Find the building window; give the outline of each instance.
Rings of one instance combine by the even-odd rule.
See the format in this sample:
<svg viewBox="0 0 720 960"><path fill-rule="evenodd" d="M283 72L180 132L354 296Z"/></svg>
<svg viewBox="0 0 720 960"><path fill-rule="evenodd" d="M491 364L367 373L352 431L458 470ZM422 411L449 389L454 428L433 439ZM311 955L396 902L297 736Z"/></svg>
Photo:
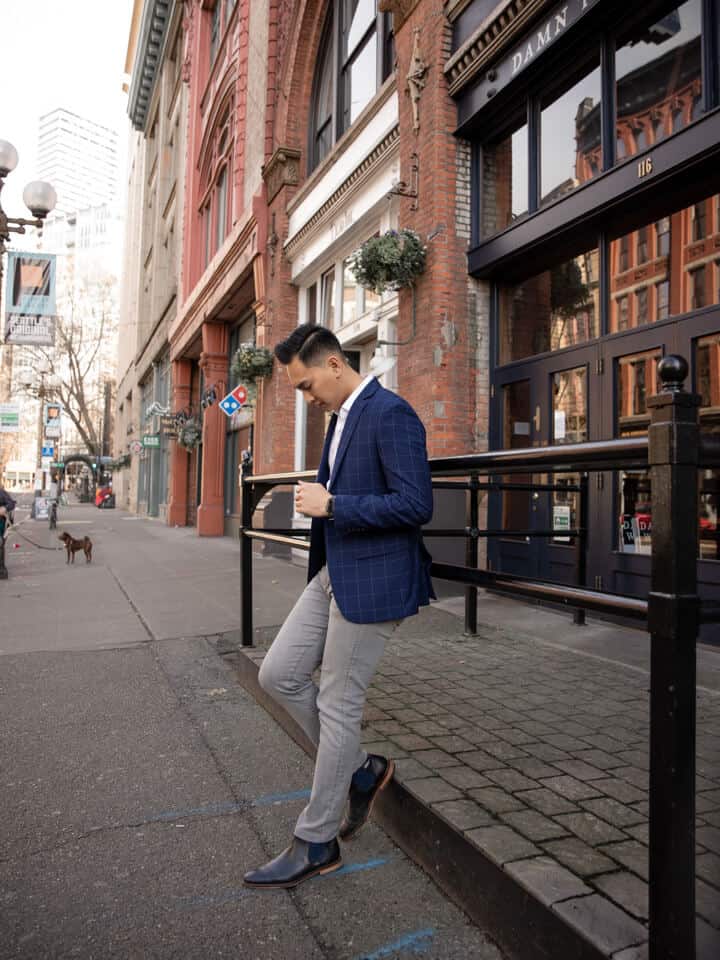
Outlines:
<svg viewBox="0 0 720 960"><path fill-rule="evenodd" d="M656 319L659 321L665 319L669 316L669 281L662 281L656 285L657 312Z"/></svg>
<svg viewBox="0 0 720 960"><path fill-rule="evenodd" d="M540 118L541 170L540 204L545 204L568 193L593 176L593 164L589 161L592 155L597 171L597 153L600 148L601 130L600 118L601 102L601 72L596 58L595 62L585 71L583 76L566 89L542 102Z"/></svg>
<svg viewBox="0 0 720 960"><path fill-rule="evenodd" d="M648 292L647 288L641 288L635 293L636 301L636 325L641 326L647 324L649 319L648 312Z"/></svg>
<svg viewBox="0 0 720 960"><path fill-rule="evenodd" d="M329 329L333 329L335 318L335 266L324 273L321 278L321 312L320 323Z"/></svg>
<svg viewBox="0 0 720 960"><path fill-rule="evenodd" d="M619 260L618 262L619 272L624 272L628 270L630 265L629 262L629 235L625 235L619 239Z"/></svg>
<svg viewBox="0 0 720 960"><path fill-rule="evenodd" d="M670 127L675 133L692 121L692 102L700 95L702 82L701 34L702 0L688 0L658 19L656 15L642 22L618 38L615 57L617 123L618 139L626 124L637 125L646 117L654 116L655 141L662 138L667 127L661 119L669 114L672 118ZM617 161L626 155L618 150Z"/></svg>
<svg viewBox="0 0 720 960"><path fill-rule="evenodd" d="M705 288L705 271L704 266L700 268L690 271L690 296L691 300L690 305L690 310L700 309L706 305Z"/></svg>
<svg viewBox="0 0 720 960"><path fill-rule="evenodd" d="M627 329L629 325L629 300L627 296L622 296L617 298L616 303L616 310L617 314L616 329L618 331L623 331Z"/></svg>
<svg viewBox="0 0 720 960"><path fill-rule="evenodd" d="M643 227L637 230L637 246L636 265L639 266L647 262L648 256L647 227Z"/></svg>
<svg viewBox="0 0 720 960"><path fill-rule="evenodd" d="M215 193L216 197L216 250L221 246L227 234L227 167L223 167L218 179Z"/></svg>
<svg viewBox="0 0 720 960"><path fill-rule="evenodd" d="M211 215L212 207L208 201L203 210L204 232L204 264L206 267L212 257L212 219Z"/></svg>
<svg viewBox="0 0 720 960"><path fill-rule="evenodd" d="M692 209L692 242L704 239L706 235L706 219L705 202L703 201L694 205Z"/></svg>
<svg viewBox="0 0 720 960"><path fill-rule="evenodd" d="M222 14L223 0L217 0L216 4L212 11L211 19L210 40L210 62L213 63L219 46L220 37L222 26Z"/></svg>
<svg viewBox="0 0 720 960"><path fill-rule="evenodd" d="M483 150L482 214L483 236L489 236L506 228L515 220L528 212L528 124L524 122L497 142L484 145Z"/></svg>
<svg viewBox="0 0 720 960"><path fill-rule="evenodd" d="M655 224L656 233L657 253L657 257L668 256L670 252L670 217L664 217Z"/></svg>
<svg viewBox="0 0 720 960"><path fill-rule="evenodd" d="M375 95L379 87L394 69L394 48L390 15L377 10L377 0L331 0L320 45L311 103L309 166L311 170L322 161L333 145L352 124Z"/></svg>

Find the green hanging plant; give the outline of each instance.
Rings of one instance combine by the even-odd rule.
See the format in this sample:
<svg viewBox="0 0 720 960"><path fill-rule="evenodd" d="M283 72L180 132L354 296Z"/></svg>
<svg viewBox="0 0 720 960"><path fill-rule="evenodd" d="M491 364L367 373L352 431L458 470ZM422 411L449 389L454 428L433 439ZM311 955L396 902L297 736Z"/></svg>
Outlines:
<svg viewBox="0 0 720 960"><path fill-rule="evenodd" d="M187 450L195 449L200 443L202 439L202 426L195 418L191 417L178 426L177 444Z"/></svg>
<svg viewBox="0 0 720 960"><path fill-rule="evenodd" d="M240 345L233 357L231 364L231 374L244 383L252 383L259 379L271 376L273 368L273 354L267 347L259 347L252 343L245 343Z"/></svg>
<svg viewBox="0 0 720 960"><path fill-rule="evenodd" d="M386 289L395 290L411 285L416 277L423 273L425 268L427 249L415 231L405 228L399 231L390 230L381 235L369 238L349 260L349 265L358 284L381 295Z"/></svg>

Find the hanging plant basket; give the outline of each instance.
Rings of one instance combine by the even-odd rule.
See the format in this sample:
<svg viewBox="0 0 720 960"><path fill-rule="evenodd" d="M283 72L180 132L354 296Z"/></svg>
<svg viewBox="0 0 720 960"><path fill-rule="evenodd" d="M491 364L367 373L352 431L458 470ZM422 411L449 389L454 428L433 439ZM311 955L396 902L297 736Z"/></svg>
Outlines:
<svg viewBox="0 0 720 960"><path fill-rule="evenodd" d="M195 449L200 443L202 438L202 426L198 421L191 417L183 422L178 428L177 441L178 445L187 450Z"/></svg>
<svg viewBox="0 0 720 960"><path fill-rule="evenodd" d="M398 290L413 283L414 279L424 272L426 260L426 249L417 233L409 229L398 230L390 230L383 234L368 239L350 259L349 264L357 282L362 286L381 295L386 289Z"/></svg>
<svg viewBox="0 0 720 960"><path fill-rule="evenodd" d="M259 347L251 343L245 343L240 345L231 362L231 374L244 383L253 383L257 380L270 376L273 369L273 355L267 347Z"/></svg>

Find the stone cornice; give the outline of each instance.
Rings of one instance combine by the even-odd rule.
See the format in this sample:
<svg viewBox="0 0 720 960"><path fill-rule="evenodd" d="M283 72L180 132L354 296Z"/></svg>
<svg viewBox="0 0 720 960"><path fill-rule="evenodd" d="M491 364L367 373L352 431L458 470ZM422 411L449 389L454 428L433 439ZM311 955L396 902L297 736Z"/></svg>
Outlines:
<svg viewBox="0 0 720 960"><path fill-rule="evenodd" d="M286 243L284 248L289 259L292 260L296 252L312 233L335 215L337 204L360 188L376 171L378 167L386 163L389 156L399 150L399 126L395 126L373 149L292 238Z"/></svg>
<svg viewBox="0 0 720 960"><path fill-rule="evenodd" d="M246 221L243 226L231 236L233 241L221 248L207 267L205 272L180 310L169 332L172 359L177 359L186 347L188 342L197 332L197 321L211 320L210 312L221 305L215 302L219 297L223 287L227 285L229 278L234 277L239 265L241 273L251 264L252 260L260 251L258 247L258 224L254 213Z"/></svg>
<svg viewBox="0 0 720 960"><path fill-rule="evenodd" d="M274 198L283 186L289 185L294 186L299 182L299 167L301 155L301 151L285 147L277 147L270 160L262 167L262 176L267 188L267 199L270 204Z"/></svg>
<svg viewBox="0 0 720 960"><path fill-rule="evenodd" d="M535 16L547 6L547 0L511 0L501 8L496 8L490 16L446 63L444 69L449 86L449 94L455 95L502 53L502 51L524 31Z"/></svg>
<svg viewBox="0 0 720 960"><path fill-rule="evenodd" d="M147 120L147 114L161 63L169 23L177 0L146 0L143 10L138 44L134 64L128 99L128 114L135 129L143 131Z"/></svg>

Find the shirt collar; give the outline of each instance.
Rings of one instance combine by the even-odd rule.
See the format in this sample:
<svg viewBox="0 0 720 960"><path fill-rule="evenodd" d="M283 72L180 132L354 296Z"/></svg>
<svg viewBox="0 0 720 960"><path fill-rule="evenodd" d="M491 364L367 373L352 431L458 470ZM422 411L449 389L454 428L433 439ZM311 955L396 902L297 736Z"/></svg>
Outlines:
<svg viewBox="0 0 720 960"><path fill-rule="evenodd" d="M360 395L375 378L374 374L371 374L366 377L350 395L342 405L338 413L339 417L341 415L345 418L349 413L352 406Z"/></svg>

